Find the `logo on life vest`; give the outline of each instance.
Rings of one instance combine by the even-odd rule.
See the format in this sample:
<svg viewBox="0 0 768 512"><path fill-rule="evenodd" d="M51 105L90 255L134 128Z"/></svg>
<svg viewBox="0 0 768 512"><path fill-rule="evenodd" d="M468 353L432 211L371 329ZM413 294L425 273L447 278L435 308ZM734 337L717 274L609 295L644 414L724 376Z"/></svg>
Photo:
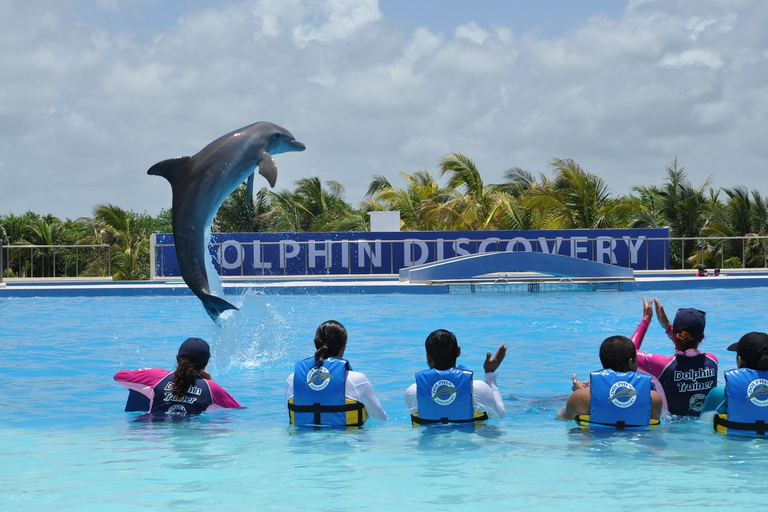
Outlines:
<svg viewBox="0 0 768 512"><path fill-rule="evenodd" d="M319 367L314 367L308 371L305 388L307 386L316 391L322 390L330 383L331 375L327 368L321 366Z"/></svg>
<svg viewBox="0 0 768 512"><path fill-rule="evenodd" d="M760 407L768 406L768 380L764 379L757 379L752 381L747 388L747 398L744 403L751 402ZM757 397L764 397L761 399Z"/></svg>
<svg viewBox="0 0 768 512"><path fill-rule="evenodd" d="M443 406L451 404L455 400L458 390L449 380L438 380L433 386L431 390L431 401Z"/></svg>
<svg viewBox="0 0 768 512"><path fill-rule="evenodd" d="M185 415L188 413L187 412L186 408L182 405L175 404L170 407L166 412L167 415Z"/></svg>
<svg viewBox="0 0 768 512"><path fill-rule="evenodd" d="M625 381L618 381L610 389L608 402L613 404L621 408L626 408L630 407L635 403L637 395L639 394L631 384Z"/></svg>
<svg viewBox="0 0 768 512"><path fill-rule="evenodd" d="M699 393L692 396L689 401L689 409L693 411L700 412L703 408L703 406L706 400L706 395Z"/></svg>

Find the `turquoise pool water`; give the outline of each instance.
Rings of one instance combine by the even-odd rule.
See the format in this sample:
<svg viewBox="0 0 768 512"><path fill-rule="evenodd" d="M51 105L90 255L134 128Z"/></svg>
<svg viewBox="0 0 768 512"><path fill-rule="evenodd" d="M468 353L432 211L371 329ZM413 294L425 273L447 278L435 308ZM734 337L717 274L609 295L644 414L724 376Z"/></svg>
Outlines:
<svg viewBox="0 0 768 512"><path fill-rule="evenodd" d="M234 296L241 309L220 328L213 326L195 297L55 298L0 298L0 339L4 348L0 376L0 509L114 510L292 510L308 508L318 511L415 509L476 510L617 510L722 507L763 510L768 491L760 475L768 460L768 440L719 436L701 422L665 422L653 431L626 433L589 433L552 419L570 392L570 373L584 377L599 366L598 345L607 335L632 333L641 315L641 294L629 292L418 295ZM498 379L507 410L507 418L490 421L472 433L446 428L411 428L402 394L418 370L425 368L423 340L435 327L456 331L462 350L460 362L481 372L485 352L504 342L510 347ZM312 354L312 337L317 324L333 317L346 325L350 338L346 354L355 369L367 374L390 418L386 423L370 419L362 430L295 430L288 427L282 389L295 360ZM172 367L178 343L191 334L209 339L214 350L209 370L248 409L210 413L190 421L147 424L122 411L127 392L111 379L116 370L146 366ZM764 306L768 290L752 289L662 293L659 297L671 313L683 305L707 310L708 325L704 348L719 356L722 371L736 365L725 347L747 331L768 329ZM672 348L655 319L643 348L668 354Z"/></svg>

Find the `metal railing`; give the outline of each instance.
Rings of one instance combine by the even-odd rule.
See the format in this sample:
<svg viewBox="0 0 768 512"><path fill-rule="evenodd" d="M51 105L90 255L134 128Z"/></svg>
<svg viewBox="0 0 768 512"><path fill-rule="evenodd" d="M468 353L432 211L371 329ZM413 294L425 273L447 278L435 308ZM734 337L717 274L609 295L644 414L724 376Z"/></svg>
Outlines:
<svg viewBox="0 0 768 512"><path fill-rule="evenodd" d="M111 261L110 246L106 244L96 245L10 245L4 246L0 242L0 283L4 274L8 277L41 278L48 277L98 277L111 275Z"/></svg>
<svg viewBox="0 0 768 512"><path fill-rule="evenodd" d="M3 245L0 241L0 284L4 277L25 277L29 278L111 276L110 245ZM768 236L749 236L743 237L644 238L645 242L662 241L669 258L664 258L664 269L691 269L700 264L710 267L731 268L768 268ZM298 265L304 267L306 276L331 272L327 257L325 264L317 268L310 262L307 250L302 250L304 261ZM520 251L526 250L522 245L507 246L514 240L495 240L485 245L485 251L511 250ZM152 277L159 277L156 273L156 259L159 254L161 261L164 248L174 246L166 244L155 244L150 252ZM316 241L317 244L346 244L347 261L352 261L351 242ZM650 270L647 263L650 259L650 244L645 243L645 268L629 264L637 270ZM286 275L287 265L265 272L261 275ZM350 264L344 273L363 275L368 273L358 268L355 272ZM284 242L261 242L261 250L270 245L278 245ZM553 247L557 239L546 239L545 242ZM398 270L390 267L385 271L394 275ZM440 243L451 243L457 240L445 238ZM541 247L533 243L532 249L537 252ZM416 260L416 254L411 252L411 261ZM435 240L426 240L426 244L435 244ZM294 242L305 247L308 242ZM219 248L215 252L220 252L221 244L213 244ZM382 239L382 245L391 243ZM415 245L411 245L411 251L416 251ZM591 247L591 253L595 254L595 247ZM673 265L665 264L672 259ZM221 272L231 276L232 272ZM328 255L333 250L329 246Z"/></svg>

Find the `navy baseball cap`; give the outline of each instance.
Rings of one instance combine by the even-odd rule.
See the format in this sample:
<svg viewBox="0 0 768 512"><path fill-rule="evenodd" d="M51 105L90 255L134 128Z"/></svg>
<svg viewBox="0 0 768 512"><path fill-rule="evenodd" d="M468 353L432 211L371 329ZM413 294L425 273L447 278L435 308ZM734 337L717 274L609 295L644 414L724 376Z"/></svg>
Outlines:
<svg viewBox="0 0 768 512"><path fill-rule="evenodd" d="M177 356L187 355L191 357L194 365L198 368L202 368L206 366L210 358L210 348L208 343L203 339L194 337L190 337L183 342L179 348Z"/></svg>
<svg viewBox="0 0 768 512"><path fill-rule="evenodd" d="M727 350L737 352L737 354L742 360L743 365L748 368L755 368L762 355L768 351L768 334L760 332L750 332L741 337L739 341L730 345Z"/></svg>
<svg viewBox="0 0 768 512"><path fill-rule="evenodd" d="M706 321L706 312L691 308L682 308L678 310L676 315L672 324L673 332L677 333L684 330L691 334L694 339L703 338Z"/></svg>

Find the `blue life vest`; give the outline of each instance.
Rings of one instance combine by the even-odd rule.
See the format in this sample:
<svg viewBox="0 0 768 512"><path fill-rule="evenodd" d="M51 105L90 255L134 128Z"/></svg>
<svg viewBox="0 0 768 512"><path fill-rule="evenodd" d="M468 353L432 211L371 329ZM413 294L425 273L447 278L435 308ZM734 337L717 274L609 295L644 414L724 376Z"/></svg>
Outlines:
<svg viewBox="0 0 768 512"><path fill-rule="evenodd" d="M412 423L418 425L437 423L466 423L486 420L488 417L486 413L476 413L473 408L472 389L472 372L463 368L452 368L447 370L431 369L416 373L418 413L411 415Z"/></svg>
<svg viewBox="0 0 768 512"><path fill-rule="evenodd" d="M347 373L351 368L347 360L329 357L318 368L313 357L296 362L294 376L294 397L288 403L289 414L291 424L311 426L361 426L367 418L367 414L363 405L355 400L347 399L345 394Z"/></svg>
<svg viewBox="0 0 768 512"><path fill-rule="evenodd" d="M170 373L156 384L153 388L154 397L151 411L149 411L151 415L180 415L199 414L206 410L213 402L213 400L209 386L202 377L197 378L195 384L188 389L182 398L176 398L173 393L173 389L172 385L174 377L174 373Z"/></svg>
<svg viewBox="0 0 768 512"><path fill-rule="evenodd" d="M679 354L671 361L658 378L665 394L669 412L673 414L699 417L707 395L717 384L717 376L718 366L716 362L705 354L701 353L691 357Z"/></svg>
<svg viewBox="0 0 768 512"><path fill-rule="evenodd" d="M590 373L590 413L588 417L577 416L576 421L580 424L585 424L610 427L621 429L632 427L643 427L652 424L651 417L651 395L652 385L650 376L633 372L618 372L608 369Z"/></svg>
<svg viewBox="0 0 768 512"><path fill-rule="evenodd" d="M744 368L724 372L725 380L726 414L719 414L715 416L714 421L715 430L720 433L748 433L766 435L766 422L768 422L768 371L760 371Z"/></svg>

